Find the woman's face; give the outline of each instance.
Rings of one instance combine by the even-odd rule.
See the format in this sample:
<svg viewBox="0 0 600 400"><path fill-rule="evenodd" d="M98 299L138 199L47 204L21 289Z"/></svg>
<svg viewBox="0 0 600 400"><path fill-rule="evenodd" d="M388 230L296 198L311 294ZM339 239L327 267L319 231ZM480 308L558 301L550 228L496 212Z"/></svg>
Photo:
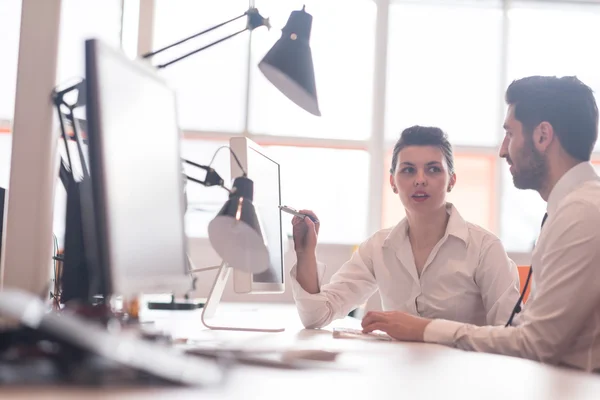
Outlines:
<svg viewBox="0 0 600 400"><path fill-rule="evenodd" d="M408 146L399 151L395 173L390 175L390 183L393 189L399 196L407 212L420 213L427 213L445 206L447 194L455 184L456 178L455 174L449 175L448 166L442 151L437 146Z"/></svg>

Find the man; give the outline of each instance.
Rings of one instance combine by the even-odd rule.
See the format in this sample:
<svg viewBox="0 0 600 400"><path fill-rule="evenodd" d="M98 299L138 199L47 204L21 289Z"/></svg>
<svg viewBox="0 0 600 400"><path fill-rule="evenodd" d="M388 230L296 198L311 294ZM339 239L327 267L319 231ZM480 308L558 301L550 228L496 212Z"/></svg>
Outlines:
<svg viewBox="0 0 600 400"><path fill-rule="evenodd" d="M506 94L508 109L504 126L506 133L499 155L507 160L516 188L536 190L547 203L547 215L532 256L532 280L534 284L527 304L509 326L489 326L481 327L444 320L431 320L398 312L368 312L362 322L364 331L382 330L398 340L434 342L468 350L501 354L537 360L546 363L568 366L588 371L600 371L600 179L589 162L598 134L598 109L591 89L574 77L548 77L534 76L515 81L508 87Z"/></svg>

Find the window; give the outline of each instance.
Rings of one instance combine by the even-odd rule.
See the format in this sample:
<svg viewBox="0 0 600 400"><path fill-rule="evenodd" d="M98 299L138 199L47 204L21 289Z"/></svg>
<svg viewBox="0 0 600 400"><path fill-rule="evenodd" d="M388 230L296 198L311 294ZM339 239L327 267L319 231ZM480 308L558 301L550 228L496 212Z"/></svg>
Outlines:
<svg viewBox="0 0 600 400"><path fill-rule="evenodd" d="M509 172L496 153L503 132L501 128L505 112L504 94L507 84L515 78L536 74L562 75L575 74L600 93L600 59L594 42L600 35L600 7L593 2L506 0L389 0L387 50L386 112L383 121L373 121L373 100L385 94L373 87L376 43L376 22L388 8L384 2L369 0L254 0L263 17L269 17L274 29L259 28L251 34L245 33L161 71L178 93L180 125L187 132L183 154L205 165L219 146L227 144L227 136L245 134L270 150L282 166L282 202L293 207L313 209L323 222L319 243L357 243L365 239L369 218L381 215L384 227L396 224L404 215L404 209L389 188L387 171L390 153L385 164L383 187L372 189L368 179L380 165L368 157L371 137L393 143L403 129L414 124L438 126L447 132L454 147L458 182L448 197L465 219L500 235L508 251L529 252L538 232L545 205L536 192L515 189ZM319 102L323 117L314 117L296 106L264 78L257 65L281 34L291 12L303 8L313 16L311 44ZM153 47L157 49L239 15L248 9L248 1L155 0ZM189 236L207 237L207 224L228 196L224 191L188 183L189 209L185 220ZM245 17L237 21L153 58L152 62L158 65L244 28ZM214 161L220 174L229 181L229 156L224 149ZM370 204L369 190L381 191L380 203ZM371 132L373 126L384 122L385 132ZM291 234L288 215L283 226Z"/></svg>
<svg viewBox="0 0 600 400"><path fill-rule="evenodd" d="M576 75L596 92L596 98L599 102L600 78L597 73L600 68L600 55L597 50L596 38L600 36L600 7L593 4L574 4L542 2L523 2L514 2L508 13L509 29L508 58L507 62L508 82L528 75ZM541 220L546 210L546 204L536 191L515 189L509 169L504 167L502 176L501 237L506 248L511 251L530 252L539 233ZM600 149L600 143L596 143L596 150Z"/></svg>
<svg viewBox="0 0 600 400"><path fill-rule="evenodd" d="M63 0L61 8L61 19L59 43L58 74L57 83L63 83L75 78L82 78L85 73L85 60L84 43L86 39L97 38L116 48L120 47L121 19L121 0Z"/></svg>
<svg viewBox="0 0 600 400"><path fill-rule="evenodd" d="M448 200L456 206L464 219L470 222L481 226L491 231L497 231L495 224L494 212L495 208L495 184L496 168L495 155L455 154L455 166L457 178L456 184L451 192L448 196Z"/></svg>
<svg viewBox="0 0 600 400"><path fill-rule="evenodd" d="M11 148L12 144L12 136L8 130L4 130L0 128L0 187L4 188L8 188L10 176Z"/></svg>
<svg viewBox="0 0 600 400"><path fill-rule="evenodd" d="M519 252L529 252L531 251L539 233L541 221L546 210L546 204L537 192L530 190L521 190L514 187L511 174L507 165L503 163L502 178L502 203L500 212L501 216L501 238L506 249L510 251Z"/></svg>
<svg viewBox="0 0 600 400"><path fill-rule="evenodd" d="M255 3L262 15L270 18L274 28L269 31L258 29L253 33L250 72L251 80L249 130L253 133L260 134L348 139L365 139L369 137L371 129L374 45L376 5L373 0L316 0L298 1L260 0ZM291 102L265 78L256 66L281 35L281 29L286 23L291 11L300 9L306 4L306 11L313 16L311 45L321 117L313 116Z"/></svg>
<svg viewBox="0 0 600 400"><path fill-rule="evenodd" d="M0 54L2 54L2 61L0 64L0 187L4 188L8 188L10 173L11 147L12 140L11 129L14 112L18 58L20 30L21 4L20 0L13 1L0 1L0 41Z"/></svg>
<svg viewBox="0 0 600 400"><path fill-rule="evenodd" d="M389 171L392 161L392 149L387 154L384 163L385 170L383 180L383 191L382 196L383 202L382 211L382 227L385 228L391 227L397 224L401 219L405 217L405 210L397 194L393 192L389 180L390 175Z"/></svg>
<svg viewBox="0 0 600 400"><path fill-rule="evenodd" d="M121 19L121 0L62 0L61 13L57 75L57 83L61 85L85 77L85 39L96 38L116 48L120 47ZM66 219L66 206L67 198L65 188L57 177L55 195L53 231L57 238L59 247L63 247ZM74 143L70 143L70 149L75 150ZM83 110L78 108L79 115L83 116Z"/></svg>
<svg viewBox="0 0 600 400"><path fill-rule="evenodd" d="M508 71L509 81L529 75L576 75L596 92L596 100L600 101L600 74L600 53L597 48L597 40L600 35L600 6L592 4L566 4L562 2L558 4L523 2L516 2L509 12L510 31L508 62ZM596 146L596 150L600 149L600 141Z"/></svg>
<svg viewBox="0 0 600 400"><path fill-rule="evenodd" d="M447 200L452 203L466 221L479 225L491 231L495 231L494 208L494 202L495 184L493 178L495 174L495 156L455 153L455 169L457 181L452 191L448 195ZM405 216L404 208L397 194L393 193L389 184L389 174L387 170L391 164L392 154L391 150L387 155L385 163L386 169L384 180L383 197L383 227L389 227L395 225Z"/></svg>
<svg viewBox="0 0 600 400"><path fill-rule="evenodd" d="M281 166L282 203L297 209L312 209L317 215L321 223L318 243L338 243L357 244L366 239L366 224L368 212L368 153L361 150L349 150L324 148L277 146L265 146ZM284 215L284 232L291 236L291 216Z"/></svg>
<svg viewBox="0 0 600 400"><path fill-rule="evenodd" d="M390 6L388 52L387 96L386 111L386 137L394 141L403 129L413 125L429 125L438 126L448 133L451 142L455 145L497 145L500 128L499 113L503 98L499 81L501 68L501 43L502 11L497 1L476 2L472 1L440 1L424 5L406 2L395 2Z"/></svg>
<svg viewBox="0 0 600 400"><path fill-rule="evenodd" d="M263 145L264 149L281 167L281 189L282 203L298 209L312 209L319 217L322 223L319 239L319 243L358 243L365 239L367 207L368 157L366 151L318 148ZM227 192L218 188L209 188L189 181L187 185L188 209L186 216L186 230L189 237L207 237L208 224L228 198ZM200 164L208 164L218 148L229 143L220 141L185 139L182 149L183 157ZM231 186L230 155L228 149L222 149L217 155L212 165L225 181L227 186ZM204 172L192 167L186 167L186 174L200 179L204 179ZM283 214L284 234L291 235L291 216Z"/></svg>
<svg viewBox="0 0 600 400"><path fill-rule="evenodd" d="M244 131L245 125L245 108L249 38L249 32L240 35L165 68L162 73L177 92L180 122L182 129L230 132L235 133ZM248 9L248 0L203 0L155 0L154 27L154 49L158 49L240 15ZM241 29L245 26L245 18L235 22L176 47L154 57L152 61L155 65L168 61L213 42Z"/></svg>
<svg viewBox="0 0 600 400"><path fill-rule="evenodd" d="M2 54L2 61L0 64L0 124L3 120L10 121L13 119L17 71L20 29L21 7L21 0L12 0L10 1L0 1L0 38L0 54ZM8 127L6 126L0 126L0 130Z"/></svg>
<svg viewBox="0 0 600 400"><path fill-rule="evenodd" d="M122 0L123 7L122 11L121 44L122 48L126 55L131 58L138 58L138 49L139 37L141 0Z"/></svg>

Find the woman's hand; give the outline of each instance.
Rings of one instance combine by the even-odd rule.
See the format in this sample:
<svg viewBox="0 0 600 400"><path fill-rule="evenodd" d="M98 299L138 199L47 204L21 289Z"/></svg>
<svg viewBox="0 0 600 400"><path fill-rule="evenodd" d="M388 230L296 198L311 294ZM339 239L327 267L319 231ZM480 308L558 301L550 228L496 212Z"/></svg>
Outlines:
<svg viewBox="0 0 600 400"><path fill-rule="evenodd" d="M314 254L316 248L320 222L314 223L309 217L303 218L294 216L292 220L293 229L294 249L298 256L303 253L310 253ZM317 221L319 221L315 213L310 210L299 210L300 213L306 214L312 216Z"/></svg>
<svg viewBox="0 0 600 400"><path fill-rule="evenodd" d="M363 332L368 333L377 330L383 331L393 338L402 341L411 341L422 342L426 326L431 322L431 320L411 315L404 312L397 311L379 312L370 311L364 317L362 321Z"/></svg>

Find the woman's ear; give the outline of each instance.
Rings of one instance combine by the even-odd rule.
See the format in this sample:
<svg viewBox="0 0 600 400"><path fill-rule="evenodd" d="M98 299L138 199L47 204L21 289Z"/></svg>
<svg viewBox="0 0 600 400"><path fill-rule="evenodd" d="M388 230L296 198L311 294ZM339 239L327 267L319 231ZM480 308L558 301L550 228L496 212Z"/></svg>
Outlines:
<svg viewBox="0 0 600 400"><path fill-rule="evenodd" d="M390 174L390 179L389 177L390 185L394 193L398 193L398 190L395 184L394 179L394 175L392 174Z"/></svg>
<svg viewBox="0 0 600 400"><path fill-rule="evenodd" d="M447 192L451 192L456 183L456 174L452 174L450 178L447 190Z"/></svg>

